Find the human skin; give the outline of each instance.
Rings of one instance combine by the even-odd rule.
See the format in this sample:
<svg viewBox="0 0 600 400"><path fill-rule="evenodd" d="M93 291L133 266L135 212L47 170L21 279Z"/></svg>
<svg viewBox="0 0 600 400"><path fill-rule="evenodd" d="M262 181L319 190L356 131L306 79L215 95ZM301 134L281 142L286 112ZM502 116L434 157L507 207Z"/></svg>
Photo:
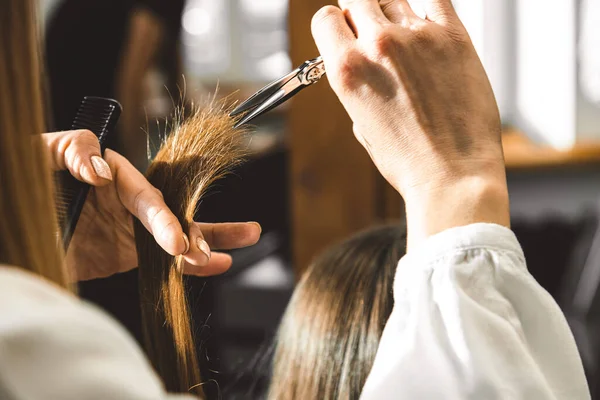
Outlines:
<svg viewBox="0 0 600 400"><path fill-rule="evenodd" d="M109 149L101 156L98 139L91 131L79 130L42 134L48 152L52 170L68 170L77 179L93 186L89 193L67 254L67 266L74 280L86 280L105 277L137 267L137 258L132 217L138 218L165 251L172 255L183 255L185 262L184 273L200 276L208 276L223 273L232 265L231 256L210 249L230 249L248 246L256 243L260 237L261 229L259 223L193 223L189 232L184 233L180 223L165 203L162 196L129 161L119 154Z"/></svg>
<svg viewBox="0 0 600 400"><path fill-rule="evenodd" d="M499 112L488 78L465 29L457 16L450 0L422 0L426 18L417 16L406 0L339 0L339 7L327 6L315 13L312 24L313 36L323 58L329 82L352 120L354 133L386 180L403 196L406 206L409 250L430 236L449 228L479 222L486 222L509 226L509 211Z"/></svg>

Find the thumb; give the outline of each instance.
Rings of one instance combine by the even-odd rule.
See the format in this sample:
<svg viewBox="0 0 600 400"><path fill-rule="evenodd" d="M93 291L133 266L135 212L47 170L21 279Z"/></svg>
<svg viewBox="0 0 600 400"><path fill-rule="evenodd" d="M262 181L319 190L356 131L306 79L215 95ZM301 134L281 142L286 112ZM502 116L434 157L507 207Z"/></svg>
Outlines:
<svg viewBox="0 0 600 400"><path fill-rule="evenodd" d="M90 130L76 130L43 134L42 137L50 153L51 168L55 170L62 170L66 169L70 172L72 176L79 180L95 186L102 186L107 184L112 181L112 173L110 167L102 157L98 139Z"/></svg>

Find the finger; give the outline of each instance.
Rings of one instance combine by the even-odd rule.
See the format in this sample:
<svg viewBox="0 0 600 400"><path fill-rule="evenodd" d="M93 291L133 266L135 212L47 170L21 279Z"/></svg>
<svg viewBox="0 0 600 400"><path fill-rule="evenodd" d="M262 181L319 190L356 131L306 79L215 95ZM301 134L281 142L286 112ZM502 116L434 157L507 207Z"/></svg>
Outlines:
<svg viewBox="0 0 600 400"><path fill-rule="evenodd" d="M124 157L113 151L106 149L105 158L112 170L117 191L120 200L128 211L134 215L154 237L158 244L167 252L172 255L180 255L185 253L189 250L190 244L178 220L165 203L161 193L149 183L143 175L128 161Z"/></svg>
<svg viewBox="0 0 600 400"><path fill-rule="evenodd" d="M321 55L327 64L328 60L336 60L344 50L352 46L356 39L344 16L343 12L338 8L334 6L325 6L318 11L314 16L312 20L311 27L313 37Z"/></svg>
<svg viewBox="0 0 600 400"><path fill-rule="evenodd" d="M204 239L203 233L198 223L192 223L189 232L190 246L189 250L184 256L186 262L195 266L204 266L208 264L211 258L211 250L209 244Z"/></svg>
<svg viewBox="0 0 600 400"><path fill-rule="evenodd" d="M42 137L50 152L51 167L56 170L60 170L67 169L75 178L79 180L95 186L102 186L108 184L112 179L112 173L109 166L102 157L98 139L90 130L77 130L73 131L69 131L43 134Z"/></svg>
<svg viewBox="0 0 600 400"><path fill-rule="evenodd" d="M407 0L379 0L380 6L384 14L392 23L405 25L410 21L419 18Z"/></svg>
<svg viewBox="0 0 600 400"><path fill-rule="evenodd" d="M232 249L250 246L258 242L262 230L259 224L255 222L248 222L246 223L195 223L202 231L205 240L212 249Z"/></svg>
<svg viewBox="0 0 600 400"><path fill-rule="evenodd" d="M378 0L339 0L340 7L353 26L356 36L359 37L363 34L372 34L378 30L380 26L388 25L390 22L384 14Z"/></svg>
<svg viewBox="0 0 600 400"><path fill-rule="evenodd" d="M453 5L451 0L422 0L421 2L424 9L426 13L428 19L435 22L446 22L453 18L457 17L456 12Z"/></svg>
<svg viewBox="0 0 600 400"><path fill-rule="evenodd" d="M185 274L199 276L210 276L217 275L221 274L225 272L231 267L232 263L232 259L230 255L223 253L214 252L208 264L204 266L199 266L191 264L186 262L184 266L183 271Z"/></svg>

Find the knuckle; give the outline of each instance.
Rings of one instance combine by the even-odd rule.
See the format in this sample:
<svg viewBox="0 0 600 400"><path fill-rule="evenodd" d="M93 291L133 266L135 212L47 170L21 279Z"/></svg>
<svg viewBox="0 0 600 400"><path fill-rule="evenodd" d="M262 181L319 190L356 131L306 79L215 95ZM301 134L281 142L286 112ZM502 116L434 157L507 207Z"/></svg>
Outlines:
<svg viewBox="0 0 600 400"><path fill-rule="evenodd" d="M68 167L72 174L76 176L76 177L80 177L81 175L82 168L84 164L83 158L80 154L74 153L74 154L70 160Z"/></svg>
<svg viewBox="0 0 600 400"><path fill-rule="evenodd" d="M81 130L77 130L73 131L71 139L72 142L84 142L88 141L92 139L96 139L96 137L93 132L87 129L79 129Z"/></svg>
<svg viewBox="0 0 600 400"><path fill-rule="evenodd" d="M311 23L313 30L322 24L327 24L331 18L335 18L340 11L337 7L331 5L327 5L318 10L314 15Z"/></svg>
<svg viewBox="0 0 600 400"><path fill-rule="evenodd" d="M99 147L99 142L98 138L92 131L88 130L80 130L78 136L73 140L77 143L85 144L89 146L93 146L95 149Z"/></svg>
<svg viewBox="0 0 600 400"><path fill-rule="evenodd" d="M394 33L388 28L383 28L376 33L373 39L375 50L378 54L384 56L392 53L395 48L399 45L399 41L395 37Z"/></svg>
<svg viewBox="0 0 600 400"><path fill-rule="evenodd" d="M163 208L153 208L148 211L147 222L150 228L150 231L156 240L163 239L161 240L169 239L165 232L168 232L169 227L177 222L167 216L164 219L165 211ZM175 243L163 243L169 248L173 248L174 244Z"/></svg>
<svg viewBox="0 0 600 400"><path fill-rule="evenodd" d="M379 2L381 9L386 16L391 20L398 18L399 19L403 22L404 22L405 18L401 18L401 14L394 8L397 4L397 0L379 0Z"/></svg>
<svg viewBox="0 0 600 400"><path fill-rule="evenodd" d="M98 138L89 130L76 130L78 131L73 131L69 138L67 143L66 150L71 153L80 155L81 154L97 153L100 149L99 142Z"/></svg>
<svg viewBox="0 0 600 400"><path fill-rule="evenodd" d="M93 155L99 151L99 147L87 141L72 141L69 147L69 150L71 153L81 157L85 156L89 156Z"/></svg>
<svg viewBox="0 0 600 400"><path fill-rule="evenodd" d="M57 151L59 159L64 162L66 162L67 153L69 150L71 143L70 139L69 139L68 135L63 135L65 136L61 136L56 146Z"/></svg>
<svg viewBox="0 0 600 400"><path fill-rule="evenodd" d="M151 206L157 205L157 201L161 201L164 200L163 194L160 190L153 186L150 186L140 190L136 196L136 200L138 205L143 204L147 204Z"/></svg>
<svg viewBox="0 0 600 400"><path fill-rule="evenodd" d="M133 196L132 207L133 209L135 214L139 217L142 213L142 204L144 192L144 190L140 190Z"/></svg>
<svg viewBox="0 0 600 400"><path fill-rule="evenodd" d="M356 83L356 79L363 67L365 60L364 56L355 50L347 50L341 55L337 61L336 76L342 90L347 89L353 89Z"/></svg>
<svg viewBox="0 0 600 400"><path fill-rule="evenodd" d="M155 187L152 187L151 190L153 195L160 199L161 200L165 199L164 198L162 191L161 191Z"/></svg>
<svg viewBox="0 0 600 400"><path fill-rule="evenodd" d="M73 140L65 150L64 155L64 161L67 168L76 173L80 174L92 154L98 153L98 149L88 143L79 143Z"/></svg>
<svg viewBox="0 0 600 400"><path fill-rule="evenodd" d="M84 129L77 131L79 132L79 136L83 138L96 138L95 134L90 130L86 129Z"/></svg>

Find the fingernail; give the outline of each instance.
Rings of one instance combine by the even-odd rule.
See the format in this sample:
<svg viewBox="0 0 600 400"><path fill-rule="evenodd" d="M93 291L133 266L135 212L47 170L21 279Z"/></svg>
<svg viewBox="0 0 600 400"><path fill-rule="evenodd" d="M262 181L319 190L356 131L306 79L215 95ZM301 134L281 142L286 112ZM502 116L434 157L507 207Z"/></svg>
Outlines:
<svg viewBox="0 0 600 400"><path fill-rule="evenodd" d="M246 223L257 225L256 226L259 228L261 234L262 232L262 228L260 224L258 222L254 221L250 221Z"/></svg>
<svg viewBox="0 0 600 400"><path fill-rule="evenodd" d="M184 252L181 254L187 254L190 248L190 243L188 238L186 234L184 232L183 237L183 239L185 243L186 246Z"/></svg>
<svg viewBox="0 0 600 400"><path fill-rule="evenodd" d="M111 171L109 166L104 159L98 156L92 156L91 161L92 165L97 176L111 181L113 180Z"/></svg>
<svg viewBox="0 0 600 400"><path fill-rule="evenodd" d="M210 248L206 241L200 238L198 238L197 241L197 245L200 250L206 255L207 259L207 261L210 260L211 256L211 253Z"/></svg>

